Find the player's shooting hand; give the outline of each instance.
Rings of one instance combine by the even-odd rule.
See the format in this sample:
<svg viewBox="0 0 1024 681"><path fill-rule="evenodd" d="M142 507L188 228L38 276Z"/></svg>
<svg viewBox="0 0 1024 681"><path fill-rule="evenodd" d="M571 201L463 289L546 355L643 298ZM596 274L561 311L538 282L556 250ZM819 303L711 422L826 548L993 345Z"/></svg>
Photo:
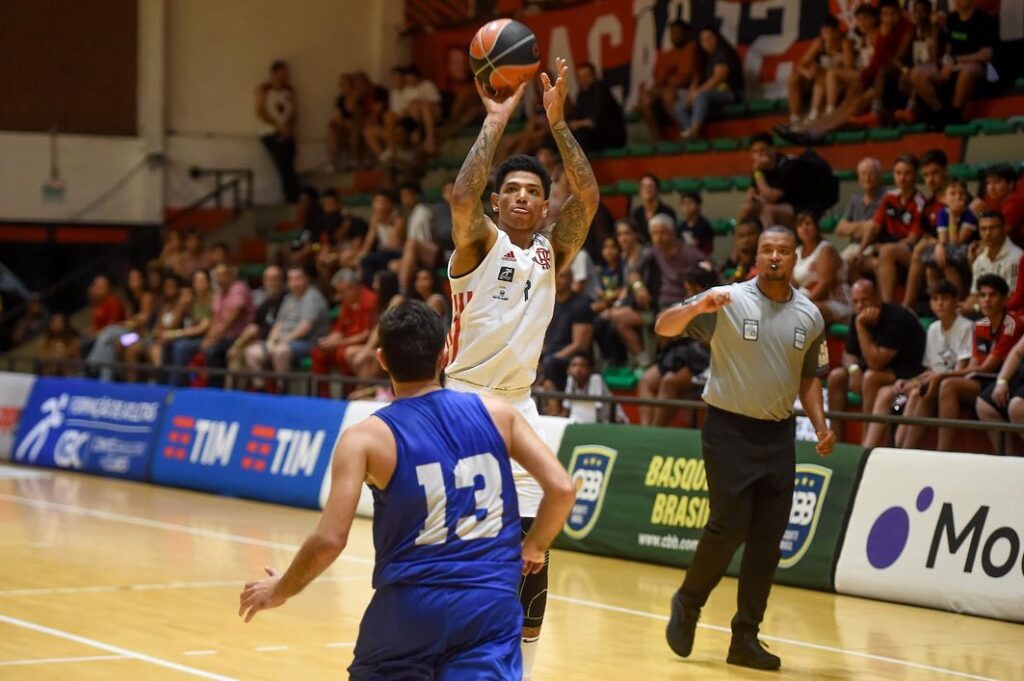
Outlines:
<svg viewBox="0 0 1024 681"><path fill-rule="evenodd" d="M513 93L492 91L478 80L474 80L475 85L483 104L487 116L497 118L504 124L510 119L517 109L525 91L528 81L522 83Z"/></svg>
<svg viewBox="0 0 1024 681"><path fill-rule="evenodd" d="M818 439L816 447L816 452L821 456L826 457L831 454L836 442L836 437L835 433L827 429L825 430L815 432Z"/></svg>
<svg viewBox="0 0 1024 681"><path fill-rule="evenodd" d="M542 549L533 545L528 541L524 541L522 548L522 558L523 562L522 575L534 574L540 572L544 565L545 561L545 551Z"/></svg>
<svg viewBox="0 0 1024 681"><path fill-rule="evenodd" d="M716 291L712 290L699 301L699 311L702 313L711 313L716 312L731 303L731 294L726 291Z"/></svg>
<svg viewBox="0 0 1024 681"><path fill-rule="evenodd" d="M565 110L565 103L568 80L568 67L565 58L556 58L556 79L553 84L546 72L540 73L543 87L543 103L548 119L549 125L553 125L564 120Z"/></svg>
<svg viewBox="0 0 1024 681"><path fill-rule="evenodd" d="M281 573L268 565L264 569L269 577L261 580L247 582L240 596L239 616L244 616L247 624L260 611L280 607L287 600L275 594L275 589L281 577Z"/></svg>

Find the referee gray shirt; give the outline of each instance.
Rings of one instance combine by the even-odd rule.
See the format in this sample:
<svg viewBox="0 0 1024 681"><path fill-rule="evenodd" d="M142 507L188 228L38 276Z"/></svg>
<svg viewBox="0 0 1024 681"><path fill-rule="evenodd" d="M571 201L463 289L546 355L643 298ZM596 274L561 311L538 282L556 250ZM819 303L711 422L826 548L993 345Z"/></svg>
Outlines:
<svg viewBox="0 0 1024 681"><path fill-rule="evenodd" d="M711 344L710 375L703 393L704 402L717 408L756 419L780 421L792 416L801 378L821 375L829 370L824 320L819 310L806 296L794 289L789 301L782 303L772 301L759 290L756 279L712 289L729 292L732 302L715 313L702 314L692 320L683 334Z"/></svg>

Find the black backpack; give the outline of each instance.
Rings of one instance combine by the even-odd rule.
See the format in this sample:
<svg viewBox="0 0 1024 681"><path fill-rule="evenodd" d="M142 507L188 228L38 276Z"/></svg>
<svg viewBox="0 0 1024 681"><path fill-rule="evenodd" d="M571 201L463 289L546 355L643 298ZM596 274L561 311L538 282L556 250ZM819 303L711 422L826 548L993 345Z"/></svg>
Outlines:
<svg viewBox="0 0 1024 681"><path fill-rule="evenodd" d="M839 201L840 183L828 162L809 147L801 155L788 157L788 161L798 163L807 189L804 195L804 206L795 206L796 209L808 209L820 216L833 207Z"/></svg>

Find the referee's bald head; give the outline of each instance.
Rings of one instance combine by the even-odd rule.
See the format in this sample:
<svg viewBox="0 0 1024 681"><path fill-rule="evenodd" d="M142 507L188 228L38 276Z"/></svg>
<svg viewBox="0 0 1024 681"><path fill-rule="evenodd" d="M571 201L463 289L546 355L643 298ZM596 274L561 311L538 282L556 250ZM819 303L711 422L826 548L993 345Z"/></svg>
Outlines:
<svg viewBox="0 0 1024 681"><path fill-rule="evenodd" d="M759 237L756 260L756 265L758 272L758 279L764 282L783 283L789 284L797 261L796 253L798 242L796 235L793 231L783 226L776 225L766 228Z"/></svg>
<svg viewBox="0 0 1024 681"><path fill-rule="evenodd" d="M759 243L769 235L784 235L789 237L792 241L794 249L798 243L798 238L795 232L789 228L782 225L773 225L763 230L759 239Z"/></svg>

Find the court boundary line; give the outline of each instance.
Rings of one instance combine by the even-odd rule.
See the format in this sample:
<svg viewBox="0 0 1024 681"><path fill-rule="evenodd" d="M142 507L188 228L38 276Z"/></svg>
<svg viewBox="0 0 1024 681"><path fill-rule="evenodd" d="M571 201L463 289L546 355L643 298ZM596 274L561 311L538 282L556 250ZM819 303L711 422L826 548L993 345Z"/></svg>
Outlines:
<svg viewBox="0 0 1024 681"><path fill-rule="evenodd" d="M102 642L65 631L24 620L0 614L0 621L9 624L78 643L173 670L217 681L238 681L233 678L191 667Z"/></svg>
<svg viewBox="0 0 1024 681"><path fill-rule="evenodd" d="M0 493L0 500L7 500L20 504L63 511L74 514L100 518L112 521L138 525L199 536L294 551L300 549L298 545L274 542L223 532L218 532L104 511L15 495ZM781 637L759 634L760 639L816 650L846 655L979 681L998 681L992 678L869 653ZM547 596L554 600L662 621L668 621L669 617L665 615L566 596L554 594L549 591ZM704 623L697 623L700 627L714 631L730 633L732 628ZM339 559L362 564L374 564L373 560L343 555Z"/></svg>
<svg viewBox="0 0 1024 681"><path fill-rule="evenodd" d="M119 655L78 656L50 658L29 658L17 660L6 660L0 661L0 667L69 663L100 661L127 660L132 658L128 656L118 654Z"/></svg>
<svg viewBox="0 0 1024 681"><path fill-rule="evenodd" d="M191 582L175 581L159 583L151 583L120 585L103 585L16 589L0 590L0 598L26 597L56 595L73 595L78 594L156 591L186 589L193 589L235 587L241 587L245 582L244 578L232 579L199 581ZM341 576L321 577L317 582L334 583L352 582L365 580L365 576L355 575L339 575Z"/></svg>

